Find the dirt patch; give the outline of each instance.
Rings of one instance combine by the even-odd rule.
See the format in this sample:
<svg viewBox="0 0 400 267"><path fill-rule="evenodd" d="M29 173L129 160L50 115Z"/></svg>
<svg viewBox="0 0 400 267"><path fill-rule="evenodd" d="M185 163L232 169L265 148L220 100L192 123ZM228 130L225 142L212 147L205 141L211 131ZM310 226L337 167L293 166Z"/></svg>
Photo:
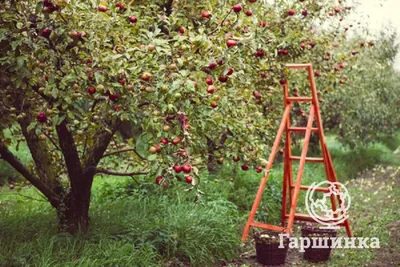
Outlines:
<svg viewBox="0 0 400 267"><path fill-rule="evenodd" d="M371 212L368 205L375 205L381 207L391 206L400 201L399 196L394 190L400 189L400 167L386 166L378 166L360 174L359 178L353 180L346 183L349 190L354 189L359 189L367 196L375 196L371 202L366 201L362 205L362 210L360 216ZM398 245L400 241L400 219L399 211L395 210L394 220L387 223L387 229L381 229L389 233L389 240L387 244L381 245L381 248L374 250L375 256L372 262L367 265L372 266L400 266L400 246ZM239 259L226 265L234 267L245 266L257 267L264 266L256 262L254 241L248 241L243 248L244 251ZM285 265L279 266L310 266L310 264L303 260L303 255L296 249L289 249ZM346 258L339 261L315 264L311 264L312 266L331 266L331 263L336 266L342 266L346 265ZM299 236L299 224L295 231L294 236ZM339 251L332 250L333 254L340 253ZM363 261L360 266L369 263Z"/></svg>

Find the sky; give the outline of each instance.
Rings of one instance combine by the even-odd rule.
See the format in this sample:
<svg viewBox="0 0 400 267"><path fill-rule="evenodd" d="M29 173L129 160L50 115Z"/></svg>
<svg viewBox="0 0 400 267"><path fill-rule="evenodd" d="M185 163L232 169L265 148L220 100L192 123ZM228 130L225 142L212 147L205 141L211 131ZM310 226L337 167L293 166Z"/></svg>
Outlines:
<svg viewBox="0 0 400 267"><path fill-rule="evenodd" d="M400 0L357 0L359 4L355 11L357 12L348 20L354 21L357 20L368 24L368 29L370 29L371 33L377 33L386 25L391 24L398 34L397 39L400 44ZM400 70L400 55L398 55L396 59L395 66L396 70Z"/></svg>

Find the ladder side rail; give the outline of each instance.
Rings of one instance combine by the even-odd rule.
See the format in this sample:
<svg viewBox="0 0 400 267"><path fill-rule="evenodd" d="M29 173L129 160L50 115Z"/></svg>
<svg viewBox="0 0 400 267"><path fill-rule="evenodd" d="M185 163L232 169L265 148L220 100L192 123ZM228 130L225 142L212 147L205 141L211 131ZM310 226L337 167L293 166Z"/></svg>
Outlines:
<svg viewBox="0 0 400 267"><path fill-rule="evenodd" d="M283 132L286 126L286 121L291 108L291 104L286 106L281 123L280 124L277 135L272 148L266 169L266 172L264 176L261 180L254 202L244 230L242 236L242 241L245 241L249 233L251 223L253 223L256 212L262 197L263 192L271 169L280 143Z"/></svg>

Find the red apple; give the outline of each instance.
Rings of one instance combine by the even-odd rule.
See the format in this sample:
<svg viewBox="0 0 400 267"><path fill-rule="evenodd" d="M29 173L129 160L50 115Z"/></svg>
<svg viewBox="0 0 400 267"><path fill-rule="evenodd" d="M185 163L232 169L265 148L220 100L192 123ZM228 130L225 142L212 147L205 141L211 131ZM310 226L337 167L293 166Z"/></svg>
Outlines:
<svg viewBox="0 0 400 267"><path fill-rule="evenodd" d="M98 11L102 12L106 12L107 11L107 7L103 5L99 5L98 7Z"/></svg>
<svg viewBox="0 0 400 267"><path fill-rule="evenodd" d="M121 10L119 11L122 11L126 9L125 5L123 3L119 2L117 2L115 6Z"/></svg>
<svg viewBox="0 0 400 267"><path fill-rule="evenodd" d="M222 165L223 163L223 158L218 158L217 160L217 164Z"/></svg>
<svg viewBox="0 0 400 267"><path fill-rule="evenodd" d="M214 109L218 107L218 104L214 102L212 104L211 102L211 107Z"/></svg>
<svg viewBox="0 0 400 267"><path fill-rule="evenodd" d="M232 7L234 8L232 8L235 13L239 13L242 9L242 6L239 4L237 4Z"/></svg>
<svg viewBox="0 0 400 267"><path fill-rule="evenodd" d="M303 43L301 43L300 47L302 48L300 49L305 49L306 45Z"/></svg>
<svg viewBox="0 0 400 267"><path fill-rule="evenodd" d="M227 73L225 74L229 76L233 74L234 70L232 67L230 67L227 72Z"/></svg>
<svg viewBox="0 0 400 267"><path fill-rule="evenodd" d="M215 87L213 85L209 85L211 86L208 86L207 91L208 93L213 94L215 91Z"/></svg>
<svg viewBox="0 0 400 267"><path fill-rule="evenodd" d="M165 145L168 145L169 142L167 138L162 138L160 142Z"/></svg>
<svg viewBox="0 0 400 267"><path fill-rule="evenodd" d="M201 16L204 18L210 19L211 15L208 11L202 11Z"/></svg>
<svg viewBox="0 0 400 267"><path fill-rule="evenodd" d="M215 62L211 62L208 67L211 71L212 70L217 66L217 63Z"/></svg>
<svg viewBox="0 0 400 267"><path fill-rule="evenodd" d="M144 81L149 81L151 78L152 77L151 74L150 74L146 72L147 73L142 74L140 78Z"/></svg>
<svg viewBox="0 0 400 267"><path fill-rule="evenodd" d="M188 174L189 173L190 173L192 168L190 164L186 163L182 166L182 170L183 172Z"/></svg>
<svg viewBox="0 0 400 267"><path fill-rule="evenodd" d="M295 11L291 9L291 10L288 11L288 15L291 16L295 15Z"/></svg>
<svg viewBox="0 0 400 267"><path fill-rule="evenodd" d="M158 176L155 181L156 184L159 185L163 179L163 177L162 176Z"/></svg>
<svg viewBox="0 0 400 267"><path fill-rule="evenodd" d="M303 16L307 16L308 14L308 10L304 9L303 11L302 9L302 14Z"/></svg>
<svg viewBox="0 0 400 267"><path fill-rule="evenodd" d="M185 28L182 26L180 26L179 31L180 34L184 34L185 32Z"/></svg>
<svg viewBox="0 0 400 267"><path fill-rule="evenodd" d="M95 94L96 92L96 88L94 87L88 87L87 92L91 95Z"/></svg>
<svg viewBox="0 0 400 267"><path fill-rule="evenodd" d="M118 111L122 110L122 107L118 105L117 105L115 106L114 107L114 111Z"/></svg>
<svg viewBox="0 0 400 267"><path fill-rule="evenodd" d="M119 96L118 94L114 93L112 94L110 94L109 97L110 100L115 102L116 101L118 100Z"/></svg>
<svg viewBox="0 0 400 267"><path fill-rule="evenodd" d="M175 165L174 164L173 169L176 173L180 173L182 171L182 167L177 165Z"/></svg>
<svg viewBox="0 0 400 267"><path fill-rule="evenodd" d="M228 78L226 75L222 75L219 77L219 81L222 83L223 83L227 82Z"/></svg>
<svg viewBox="0 0 400 267"><path fill-rule="evenodd" d="M45 80L48 81L49 80L51 76L50 73L47 73L45 76Z"/></svg>
<svg viewBox="0 0 400 267"><path fill-rule="evenodd" d="M228 48L232 47L237 45L237 42L234 40L231 39L227 40L226 44Z"/></svg>
<svg viewBox="0 0 400 267"><path fill-rule="evenodd" d="M192 184L193 180L194 179L190 176L186 176L185 179L186 183L191 184Z"/></svg>
<svg viewBox="0 0 400 267"><path fill-rule="evenodd" d="M284 149L280 149L279 152L282 156L284 153Z"/></svg>
<svg viewBox="0 0 400 267"><path fill-rule="evenodd" d="M172 141L173 144L176 145L182 141L181 137L175 137Z"/></svg>
<svg viewBox="0 0 400 267"><path fill-rule="evenodd" d="M366 42L361 41L363 42L360 42L360 47L364 47L365 43Z"/></svg>
<svg viewBox="0 0 400 267"><path fill-rule="evenodd" d="M130 16L129 18L129 22L134 23L138 22L137 21L137 18L134 16Z"/></svg>
<svg viewBox="0 0 400 267"><path fill-rule="evenodd" d="M47 117L46 113L42 112L39 112L36 117L37 121L41 123L45 123L47 121Z"/></svg>
<svg viewBox="0 0 400 267"><path fill-rule="evenodd" d="M153 153L151 154L157 153L161 151L161 147L157 144L154 145L149 148L149 153Z"/></svg>
<svg viewBox="0 0 400 267"><path fill-rule="evenodd" d="M248 16L252 16L252 11L248 10L246 12L247 17Z"/></svg>
<svg viewBox="0 0 400 267"><path fill-rule="evenodd" d="M52 30L48 29L49 28L44 28L43 30L42 28L41 35L41 36L45 38L49 38L50 34L51 36Z"/></svg>
<svg viewBox="0 0 400 267"><path fill-rule="evenodd" d="M281 85L287 84L286 83L287 81L286 80L282 78L283 79L279 79L281 80L279 81Z"/></svg>
<svg viewBox="0 0 400 267"><path fill-rule="evenodd" d="M314 43L316 42L311 41L307 43L309 44L311 48L314 48L316 44Z"/></svg>
<svg viewBox="0 0 400 267"><path fill-rule="evenodd" d="M262 49L258 49L256 52L256 57L262 57L266 54L265 53Z"/></svg>
<svg viewBox="0 0 400 267"><path fill-rule="evenodd" d="M248 165L244 164L241 166L241 169L244 171L248 171L249 169Z"/></svg>
<svg viewBox="0 0 400 267"><path fill-rule="evenodd" d="M261 93L258 91L253 91L253 96L256 98L261 98Z"/></svg>
<svg viewBox="0 0 400 267"><path fill-rule="evenodd" d="M373 41L371 41L367 44L369 44L370 47L371 45L371 47L375 45Z"/></svg>
<svg viewBox="0 0 400 267"><path fill-rule="evenodd" d="M240 160L240 158L238 157L233 157L233 161L235 162L239 162Z"/></svg>
<svg viewBox="0 0 400 267"><path fill-rule="evenodd" d="M314 74L315 77L320 77L321 74L319 73L321 72L315 71Z"/></svg>
<svg viewBox="0 0 400 267"><path fill-rule="evenodd" d="M208 85L212 85L213 83L213 82L212 78L208 77L206 78L206 82Z"/></svg>

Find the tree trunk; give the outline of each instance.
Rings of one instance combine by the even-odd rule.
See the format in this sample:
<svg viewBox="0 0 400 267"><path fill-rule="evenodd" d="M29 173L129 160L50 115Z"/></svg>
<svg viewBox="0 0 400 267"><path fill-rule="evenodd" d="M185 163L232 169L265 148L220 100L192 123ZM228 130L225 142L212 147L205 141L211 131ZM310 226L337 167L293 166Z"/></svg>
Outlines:
<svg viewBox="0 0 400 267"><path fill-rule="evenodd" d="M208 154L208 161L207 165L208 171L209 173L213 173L216 171L215 160L215 153L214 155L215 148L215 144L212 139L207 138Z"/></svg>
<svg viewBox="0 0 400 267"><path fill-rule="evenodd" d="M93 177L86 177L85 179L81 179L83 182L76 187L72 187L70 192L67 193L63 199L63 201L57 208L57 213L59 220L59 230L63 232L67 232L73 235L79 232L85 232L88 230L89 220L89 212L91 193L91 189Z"/></svg>

